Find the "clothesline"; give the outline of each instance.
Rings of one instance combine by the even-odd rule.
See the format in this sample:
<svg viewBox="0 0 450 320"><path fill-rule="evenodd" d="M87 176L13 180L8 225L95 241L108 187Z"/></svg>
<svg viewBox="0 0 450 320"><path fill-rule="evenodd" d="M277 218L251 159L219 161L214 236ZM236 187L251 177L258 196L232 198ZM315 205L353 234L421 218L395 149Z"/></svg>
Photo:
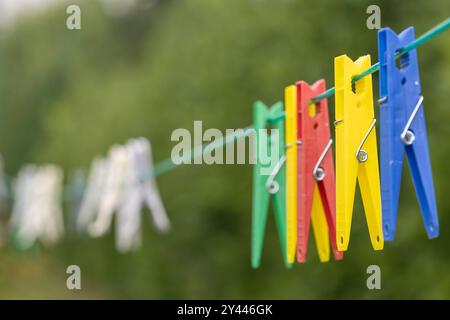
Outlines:
<svg viewBox="0 0 450 320"><path fill-rule="evenodd" d="M96 158L92 162L88 178L73 179L64 186L62 169L54 165L27 165L22 167L16 178L4 175L5 179L0 179L0 196L14 199L9 226L12 241L21 251L30 248L39 240L44 245L54 244L63 236L65 227L61 202L70 202L69 227L80 234L87 234L93 237L102 236L111 229L115 220L116 248L121 252L137 250L141 244L141 208L148 208L155 226L159 232L164 233L170 229L170 221L167 215L154 177L171 171L183 164L191 163L212 151L254 134L256 129L284 126L282 119L286 118L286 145L293 145L297 138L295 128L300 105L304 113L309 106L335 94L335 87L324 92L325 86L319 91L314 90L306 99L298 103L295 91L288 92L284 111L283 102L279 102L266 113L267 107L256 111L256 119L260 119L257 111L263 111L264 126L256 120L254 125L239 129L212 142L196 146L176 159L172 157L153 165L151 144L145 137L130 139L123 145L112 145L106 157ZM285 184L287 193L280 192L276 196L286 201L286 209L278 208L288 224L295 220L297 208L296 203L285 199L296 199L297 172L287 170L297 163L297 159L290 157L288 151L280 156L286 160ZM447 19L401 49L384 54L381 49L380 57L381 61L388 56L391 68L399 58L442 33L450 27L450 18ZM253 225L258 227L252 229L252 264L255 268L259 265L261 244L261 226L264 226L266 214L264 207L254 206L252 213ZM370 57L364 56L366 70L351 78L347 71L344 78L336 77L337 81L344 81L346 93L351 93L350 85L380 70L380 62L370 66ZM379 226L369 225L374 249L382 250L381 207L373 207L371 213L373 220L379 218L380 222ZM342 223L336 227L333 250L346 251L349 237L344 238L350 229L348 224ZM286 239L285 255L289 252L287 261L291 264L295 256L297 235L288 231L295 228L286 227L287 234L280 233L281 244ZM270 191L267 191L267 178L258 173L254 185L259 185L253 199L256 204L266 203ZM359 146L356 155L359 162L365 162L367 158L360 160L359 156L360 150L375 124L373 117L372 86L365 102L370 108L371 114L365 114L372 123ZM436 237L438 230L437 211L427 226L427 232L430 238ZM344 104L351 108L352 104L338 99L337 108L341 108ZM413 29L410 28L399 37L413 36ZM284 149L283 136L278 142L278 147ZM303 261L306 250L299 253L299 261ZM394 106L402 105L397 95ZM328 128L329 120L327 115L323 122ZM385 64L382 62L381 77L382 79ZM421 104L423 97L420 98L415 111ZM10 189L2 187L9 181ZM260 164L256 163L254 169L256 173ZM376 156L373 144L371 152ZM277 166L283 166L281 158ZM300 245L307 247L303 239ZM297 90L295 85L287 88ZM414 52L414 66L417 59ZM308 127L302 122L301 128ZM301 135L310 135L303 131ZM339 255L335 255L336 259L341 259ZM344 221L341 216L337 221ZM420 82L407 81L412 84ZM275 170L270 174L276 176ZM341 56L349 61L349 57ZM306 163L305 159L301 159L302 163ZM334 224L329 230L334 230ZM0 175L4 174L1 168Z"/></svg>
<svg viewBox="0 0 450 320"><path fill-rule="evenodd" d="M193 160L204 155L206 151L220 148L228 144L246 137L253 133L253 126L248 126L240 130L238 130L231 134L227 135L220 139L216 140L211 143L206 143L193 148L188 156L189 160ZM424 44L450 28L450 17L445 20L431 29L407 45L398 52L396 56L397 59L406 53ZM184 160L180 163L174 163L171 158L169 158L155 164L153 172L155 176L158 176L171 171L184 163ZM361 73L357 75L352 79L352 84L368 75L372 74L378 71L380 66L378 62ZM310 101L313 104L334 95L335 91L334 86ZM64 188L63 196L64 200L71 201L68 184ZM275 122L285 118L284 112L270 119L271 122ZM6 175L5 176L8 180L12 181L13 177Z"/></svg>
<svg viewBox="0 0 450 320"><path fill-rule="evenodd" d="M396 56L397 59L406 53L418 47L434 38L449 28L450 28L450 18L437 25L413 41L398 52ZM217 149L235 140L238 140L247 136L252 133L252 126L249 126L243 129L244 133L238 134L234 133L212 143L202 145L193 149L191 153L194 157L198 154L201 155L198 150L209 149L210 145L217 144ZM171 159L167 159L157 164L156 163L154 173L156 176L170 171L178 166L178 165L172 163ZM352 79L352 84L368 75L375 73L379 70L379 62L378 62L369 68L357 75ZM311 100L312 104L320 101L334 95L335 91L334 86L323 93ZM283 113L270 119L271 122L275 122L285 118L285 114Z"/></svg>
<svg viewBox="0 0 450 320"><path fill-rule="evenodd" d="M450 27L450 17L448 19L437 25L418 38L413 41L397 53L396 58L399 58L406 53L416 48L432 39L446 30ZM368 75L375 73L379 70L379 62L376 63L361 73L357 75L352 79L352 83L354 83ZM333 96L335 92L335 88L333 87L327 90L323 93L311 100L311 105L318 102L329 97ZM271 119L272 122L277 121L285 117L284 113Z"/></svg>

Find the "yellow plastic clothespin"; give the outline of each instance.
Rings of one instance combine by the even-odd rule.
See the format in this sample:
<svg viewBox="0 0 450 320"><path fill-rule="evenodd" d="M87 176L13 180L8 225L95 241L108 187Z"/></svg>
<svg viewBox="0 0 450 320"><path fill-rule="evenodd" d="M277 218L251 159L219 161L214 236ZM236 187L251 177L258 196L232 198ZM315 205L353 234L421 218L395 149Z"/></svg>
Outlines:
<svg viewBox="0 0 450 320"><path fill-rule="evenodd" d="M289 263L294 263L296 255L297 243L297 147L297 89L295 85L292 85L285 88L285 112L286 116L285 120L286 138L285 142L286 144L286 220L287 228L286 232L287 237L286 241L287 247L287 258Z"/></svg>
<svg viewBox="0 0 450 320"><path fill-rule="evenodd" d="M328 224L326 219L326 215L323 207L321 198L317 184L314 187L314 191L312 204L311 215L311 219L314 236L316 244L316 249L318 253L320 262L328 262L330 259L330 242L328 228Z"/></svg>
<svg viewBox="0 0 450 320"><path fill-rule="evenodd" d="M352 78L356 75L369 68L371 64L370 55L363 56L354 62L347 55L342 55L335 58L335 105L336 163L336 238L339 251L347 251L349 241L356 183L358 179L371 241L374 250L382 250L384 243L382 227L380 184L375 124L372 87L372 76L368 75L355 83L353 90Z"/></svg>

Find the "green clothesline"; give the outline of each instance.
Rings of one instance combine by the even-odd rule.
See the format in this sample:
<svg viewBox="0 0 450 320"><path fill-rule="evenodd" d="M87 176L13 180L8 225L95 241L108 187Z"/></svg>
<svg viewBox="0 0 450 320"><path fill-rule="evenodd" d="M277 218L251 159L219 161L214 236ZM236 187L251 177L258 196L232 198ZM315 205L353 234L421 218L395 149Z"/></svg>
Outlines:
<svg viewBox="0 0 450 320"><path fill-rule="evenodd" d="M438 35L443 32L450 27L450 17L444 21L413 41L409 44L403 48L396 54L396 58L400 57L404 54L416 48L430 40ZM359 80L360 80L366 76L376 72L379 70L379 62L368 68L368 69L357 75L352 79L352 83L354 83ZM333 96L335 92L335 87L329 89L322 94L318 96L311 101L312 103L316 103L328 97Z"/></svg>
<svg viewBox="0 0 450 320"><path fill-rule="evenodd" d="M211 143L204 144L191 149L191 153L183 160L190 160L190 164L194 160L213 150L220 148L230 143L242 139L254 133L253 126L249 126L240 130L236 130L233 134L228 135ZM407 45L398 52L396 56L397 58L427 42L450 28L450 18L447 19ZM171 158L169 158L156 164L153 172L155 176L158 176L171 171L177 167L189 161L182 161L179 163L174 163ZM353 83L361 79L370 74L377 72L379 69L379 63L376 63L366 70L355 76L352 80ZM311 103L316 103L335 94L335 88L333 87L311 100ZM63 194L63 199L70 202L71 198L70 186L65 186ZM283 113L268 120L271 122L275 122L285 118L285 114ZM6 180L10 185L12 181L12 177L5 175ZM0 195L4 197L14 195Z"/></svg>
<svg viewBox="0 0 450 320"><path fill-rule="evenodd" d="M220 139L215 140L211 143L207 143L196 147L191 150L190 155L187 155L185 160L191 161L190 164L195 159L202 157L205 153L215 149L217 149L226 145L229 143L239 140L252 134L253 132L253 126L249 126L247 127L236 131L232 134L227 135ZM154 170L154 175L157 176L172 170L183 163L176 164L169 158L155 165Z"/></svg>
<svg viewBox="0 0 450 320"><path fill-rule="evenodd" d="M252 125L243 129L243 132L234 133L223 138L208 144L204 144L191 150L190 158L192 160L201 156L213 148L213 149L222 147L227 144L245 137L252 133ZM432 39L447 30L450 26L450 17L428 31L424 34L407 45L396 54L397 59L406 53L416 48ZM175 169L179 164L174 164L171 158L169 158L155 165L154 170L155 177L157 176ZM375 73L379 70L379 62L352 78L352 84L368 75ZM312 105L326 98L333 96L335 92L335 88L333 87L311 100ZM275 122L285 118L285 114L283 113L270 119L271 122Z"/></svg>

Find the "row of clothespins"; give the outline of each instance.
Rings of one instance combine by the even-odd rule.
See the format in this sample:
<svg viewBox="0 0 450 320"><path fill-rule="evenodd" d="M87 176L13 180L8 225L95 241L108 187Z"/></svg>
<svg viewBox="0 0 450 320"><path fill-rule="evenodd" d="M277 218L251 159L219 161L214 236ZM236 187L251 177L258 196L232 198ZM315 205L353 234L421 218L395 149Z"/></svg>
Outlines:
<svg viewBox="0 0 450 320"><path fill-rule="evenodd" d="M170 223L163 205L153 173L153 164L151 152L151 146L148 140L144 138L131 139L124 145L112 145L106 158L94 158L87 181L82 174L80 179L74 179L77 183L73 190L79 193L79 197L72 197L71 202L72 209L68 224L64 224L61 200L63 195L63 171L56 165L27 165L22 168L13 184L14 200L11 217L7 224L9 233L14 245L20 249L25 250L33 246L38 241L44 245L52 245L58 242L64 234L67 226L78 234L86 234L92 237L102 236L110 230L114 216L116 247L118 251L125 252L138 249L141 244L141 210L146 207L150 212L157 230L165 234L170 228Z"/></svg>
<svg viewBox="0 0 450 320"><path fill-rule="evenodd" d="M297 260L300 264L306 261L310 227L312 223L319 260L326 263L330 257L330 241L335 260L341 260L349 244L356 183L358 181L372 245L375 250L383 250L384 241L393 241L395 233L404 154L406 154L427 234L430 239L439 236L439 226L428 144L416 49L399 56L399 51L414 40L414 29L410 27L398 35L389 28L381 29L378 33L380 112L380 121L375 120L374 113L371 73L352 84L352 79L372 65L369 54L353 61L344 54L335 58L335 143L331 138L327 100L323 99L314 104L312 100L326 91L325 80L319 80L311 86L302 80L285 88L284 118L279 116L283 111L283 102L268 108L261 102L255 103L253 110L255 131L273 128L282 133L272 139L262 139L256 135L256 147L261 148L260 143L267 143L267 150L271 150L270 144L276 143L279 147L280 156L269 177L261 172L269 165L260 161L257 149L253 175L252 243L252 265L255 269L260 265L270 196L273 195L275 218L285 265L290 266ZM380 131L380 163L378 157L376 126ZM335 166L332 154L333 144L336 155Z"/></svg>

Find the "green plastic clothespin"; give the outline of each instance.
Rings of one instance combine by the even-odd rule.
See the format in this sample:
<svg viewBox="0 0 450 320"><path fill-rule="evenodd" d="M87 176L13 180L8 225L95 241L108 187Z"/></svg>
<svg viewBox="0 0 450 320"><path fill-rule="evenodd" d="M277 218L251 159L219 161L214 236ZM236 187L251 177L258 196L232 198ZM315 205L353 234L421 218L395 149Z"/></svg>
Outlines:
<svg viewBox="0 0 450 320"><path fill-rule="evenodd" d="M283 113L283 102L278 102L269 109L264 103L257 101L253 107L253 116L255 133L254 154L256 161L253 167L253 192L252 215L251 263L253 268L258 268L260 264L261 260L266 225L269 207L270 194L273 194L275 217L284 262L287 267L291 267L287 260L286 239L286 213L285 170L283 165L284 153L284 121L279 120L272 123L272 128L278 130L278 135L273 134L268 137L268 128L270 124L270 120L278 116ZM278 147L278 158L276 164L268 163L261 158L260 154L267 154L269 159L274 142ZM274 183L268 185L268 181L272 176ZM271 174L266 173L274 168Z"/></svg>

